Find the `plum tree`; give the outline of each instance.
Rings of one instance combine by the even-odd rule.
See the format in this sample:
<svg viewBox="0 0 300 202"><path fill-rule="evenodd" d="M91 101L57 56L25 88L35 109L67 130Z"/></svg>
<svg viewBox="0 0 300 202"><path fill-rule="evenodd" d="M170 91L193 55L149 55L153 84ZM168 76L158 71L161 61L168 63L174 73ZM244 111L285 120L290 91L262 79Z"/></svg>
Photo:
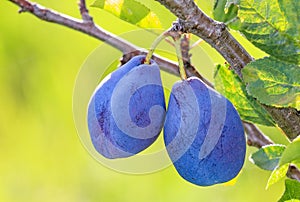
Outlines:
<svg viewBox="0 0 300 202"><path fill-rule="evenodd" d="M230 66L218 64L215 76L215 88L233 102L241 116L247 136L247 144L260 149L250 157L258 167L273 171L267 185L273 184L285 176L300 181L299 163L299 138L300 134L299 69L299 20L297 16L300 4L288 1L266 0L263 5L254 1L241 0L237 1L227 0L216 0L212 10L214 20L205 14L197 5L201 2L190 0L180 1L156 0L178 18L180 34L193 34L205 41L221 55ZM208 82L188 61L186 67L189 71L189 76L198 76L202 81L192 77L175 84L170 98L164 127L166 148L179 174L188 181L200 185L209 185L229 181L239 172L245 158L245 139L240 119L231 103L218 93L204 85L201 81ZM154 61L143 65L143 56L131 60L101 82L90 100L88 112L89 129L94 146L99 153L108 158L121 158L131 156L143 150L154 142L161 129L165 115L165 104L158 67ZM21 8L20 12L29 12L43 20L56 23L84 33L103 41L120 50L125 58L129 55L138 55L146 52L131 43L110 33L95 24L86 7L85 0L79 0L79 6L82 20L58 13L26 0L10 0ZM148 28L152 25L161 25L160 18L155 13L141 2L133 0L116 2L112 5L110 0L96 1L93 6L103 9L132 24ZM286 146L275 144L253 124L279 127L289 140ZM238 31L257 48L268 54L265 58L260 54L255 60L229 31L229 28ZM162 69L177 75L179 74L176 64L157 55L154 59ZM299 193L290 181L286 181L286 192L281 201L288 195L288 199L299 199L299 196L290 193ZM186 51L189 60L189 51L192 46L188 45ZM180 67L180 74L184 72Z"/></svg>

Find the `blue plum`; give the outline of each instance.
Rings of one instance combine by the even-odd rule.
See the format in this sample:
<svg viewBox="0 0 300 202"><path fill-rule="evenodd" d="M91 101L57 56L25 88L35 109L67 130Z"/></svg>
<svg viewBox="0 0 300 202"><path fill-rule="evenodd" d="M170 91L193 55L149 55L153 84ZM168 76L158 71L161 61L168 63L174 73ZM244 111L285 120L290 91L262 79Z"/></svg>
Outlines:
<svg viewBox="0 0 300 202"><path fill-rule="evenodd" d="M175 83L172 89L169 101L164 128L164 139L167 151L178 173L186 180L194 184L202 186L207 186L225 182L230 180L238 174L242 167L244 162L246 149L246 144L243 126L239 116L233 105L226 98L207 86L199 79L195 77L190 77L189 79Z"/></svg>
<svg viewBox="0 0 300 202"><path fill-rule="evenodd" d="M153 61L149 64L143 64L146 56L135 56L128 62L109 75L104 78L93 93L88 106L88 127L92 142L96 150L105 157L111 159L128 157L134 155L150 146L157 138L163 126L166 112L164 94L158 65Z"/></svg>

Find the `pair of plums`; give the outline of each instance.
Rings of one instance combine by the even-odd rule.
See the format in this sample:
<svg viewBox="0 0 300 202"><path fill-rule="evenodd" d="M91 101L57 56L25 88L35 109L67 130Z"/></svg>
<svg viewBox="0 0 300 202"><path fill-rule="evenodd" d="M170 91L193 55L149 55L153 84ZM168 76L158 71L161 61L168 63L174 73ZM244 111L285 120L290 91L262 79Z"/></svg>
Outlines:
<svg viewBox="0 0 300 202"><path fill-rule="evenodd" d="M244 132L241 120L234 106L224 97L203 83L200 79L193 77L175 83L171 91L167 112L165 105L165 99L158 65L152 59L150 64L144 64L145 56L135 56L128 62L107 76L98 86L91 97L88 108L88 127L92 142L96 150L105 157L111 159L129 157L138 153L150 146L157 138L164 127L164 142L168 153L178 173L185 179L194 184L205 186L226 182L235 177L241 169L244 162L246 146Z"/></svg>

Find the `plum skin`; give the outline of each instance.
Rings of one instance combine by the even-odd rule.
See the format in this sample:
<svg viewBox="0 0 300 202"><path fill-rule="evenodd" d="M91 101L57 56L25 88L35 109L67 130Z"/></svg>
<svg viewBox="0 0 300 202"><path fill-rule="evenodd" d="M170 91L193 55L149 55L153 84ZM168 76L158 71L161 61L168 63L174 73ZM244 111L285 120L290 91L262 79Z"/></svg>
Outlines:
<svg viewBox="0 0 300 202"><path fill-rule="evenodd" d="M98 86L91 97L88 107L88 113L87 118L88 124L88 128L92 142L95 148L100 154L109 159L129 157L138 153L150 146L157 138L163 126L165 115L165 102L163 88L162 89L160 74L158 65L152 60L150 65L143 64L145 56L136 56L106 77ZM155 129L151 137L145 137L143 133L136 137L130 134L131 127L124 130L117 125L116 120L117 118L119 123L125 121L125 126L128 121L133 122L138 129L143 128L155 123ZM142 87L135 90L135 92L130 92L116 93L116 88L122 88L123 86L120 87L119 82L125 78L131 79L125 82L129 89L138 82L143 83L143 76L134 76L137 72L142 75L145 71L145 74L155 80L156 84L151 83L149 84L145 83ZM130 94L129 106L125 106L128 110L130 117L127 121L124 114L124 117L121 112L117 116L113 114L112 108L117 106L112 103L115 98L121 103L124 96L128 96L128 93ZM149 113L151 114L151 108L154 106L162 108L158 113L154 114L157 120L151 120ZM133 79L129 76L133 74Z"/></svg>
<svg viewBox="0 0 300 202"><path fill-rule="evenodd" d="M218 93L204 84L201 80L195 77L191 77L187 80L178 82L173 86L169 101L164 128L164 140L169 155L178 173L186 180L196 185L205 186L226 182L232 179L238 174L242 167L244 162L246 149L246 143L243 126L237 111L229 101ZM211 151L199 158L199 154L204 142L213 116L223 116L224 114L215 113L211 115L212 102L212 98L220 100L226 104L225 111L224 121L223 125L219 131L219 136L214 140L215 144ZM194 111L198 110L199 114L194 113L192 114L185 112L189 106ZM182 136L180 141L175 143L177 136ZM188 92L193 94L194 98L185 94ZM192 130L197 131L194 135ZM205 142L212 142L209 139ZM183 104L188 103L193 106ZM184 130L181 134L180 130ZM218 133L217 129L214 130Z"/></svg>

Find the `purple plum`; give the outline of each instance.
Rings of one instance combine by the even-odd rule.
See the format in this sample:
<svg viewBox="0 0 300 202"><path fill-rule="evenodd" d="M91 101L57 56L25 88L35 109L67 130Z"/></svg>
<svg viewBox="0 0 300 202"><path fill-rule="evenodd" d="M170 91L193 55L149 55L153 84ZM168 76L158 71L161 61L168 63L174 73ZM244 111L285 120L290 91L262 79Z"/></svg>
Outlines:
<svg viewBox="0 0 300 202"><path fill-rule="evenodd" d="M146 56L135 56L128 62L104 78L93 93L88 106L88 127L92 142L96 150L105 157L111 159L128 157L136 154L147 148L156 140L162 129L165 117L165 102L163 89L161 81L159 66L153 61L149 64L143 64Z"/></svg>
<svg viewBox="0 0 300 202"><path fill-rule="evenodd" d="M164 128L164 139L167 151L178 173L186 180L196 185L205 186L226 182L232 179L238 174L242 167L244 162L246 149L246 144L243 126L240 117L231 102L217 92L206 85L199 79L195 77L191 77L186 80L175 83L172 89L169 101Z"/></svg>

